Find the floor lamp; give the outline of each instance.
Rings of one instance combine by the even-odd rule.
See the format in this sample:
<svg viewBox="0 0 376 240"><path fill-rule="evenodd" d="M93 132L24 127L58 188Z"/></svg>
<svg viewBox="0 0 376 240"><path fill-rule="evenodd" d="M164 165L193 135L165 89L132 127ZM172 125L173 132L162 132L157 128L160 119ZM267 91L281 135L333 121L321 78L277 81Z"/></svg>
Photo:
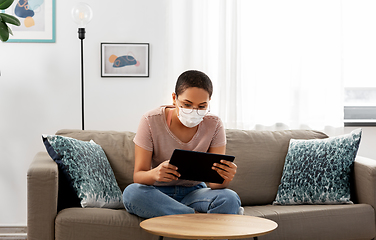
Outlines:
<svg viewBox="0 0 376 240"><path fill-rule="evenodd" d="M86 25L90 22L93 16L93 13L91 8L88 4L80 2L72 8L72 15L74 22L76 22L78 26L78 37L81 41L81 93L82 115L82 130L84 130L84 77L84 68L83 41L85 38L85 29Z"/></svg>

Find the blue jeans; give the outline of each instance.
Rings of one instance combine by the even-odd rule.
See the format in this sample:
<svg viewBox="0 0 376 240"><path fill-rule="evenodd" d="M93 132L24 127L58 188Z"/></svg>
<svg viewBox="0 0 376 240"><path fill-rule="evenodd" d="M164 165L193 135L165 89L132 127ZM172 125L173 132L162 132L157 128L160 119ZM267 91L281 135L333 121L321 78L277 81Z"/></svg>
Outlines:
<svg viewBox="0 0 376 240"><path fill-rule="evenodd" d="M179 214L191 214L196 212L207 213L239 214L238 213L241 203L239 196L233 191L229 189L221 189L213 190L207 187L205 183L201 183L193 187L175 186L158 187L134 183L126 187L123 194L123 202L125 207L128 212L144 218L150 218L159 216Z"/></svg>

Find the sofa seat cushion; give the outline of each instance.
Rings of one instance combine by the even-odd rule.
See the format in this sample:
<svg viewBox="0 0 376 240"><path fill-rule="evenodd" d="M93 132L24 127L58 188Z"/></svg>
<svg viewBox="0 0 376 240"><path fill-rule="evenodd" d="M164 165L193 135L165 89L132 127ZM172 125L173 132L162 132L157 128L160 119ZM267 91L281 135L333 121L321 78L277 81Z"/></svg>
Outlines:
<svg viewBox="0 0 376 240"><path fill-rule="evenodd" d="M345 204L341 205L296 205L284 206L276 205L254 206L244 207L246 215L262 217L272 220L278 223L279 227L271 233L261 237L260 240L275 239L326 239L330 240L337 239L373 239L376 233L375 224L375 213L373 207L367 204Z"/></svg>
<svg viewBox="0 0 376 240"><path fill-rule="evenodd" d="M68 208L59 212L55 221L55 240L71 240L94 239L128 240L140 239L138 240L147 239L158 239L158 237L150 234L140 228L139 225L143 219L131 214L130 214L123 209L116 210L112 209L88 208Z"/></svg>

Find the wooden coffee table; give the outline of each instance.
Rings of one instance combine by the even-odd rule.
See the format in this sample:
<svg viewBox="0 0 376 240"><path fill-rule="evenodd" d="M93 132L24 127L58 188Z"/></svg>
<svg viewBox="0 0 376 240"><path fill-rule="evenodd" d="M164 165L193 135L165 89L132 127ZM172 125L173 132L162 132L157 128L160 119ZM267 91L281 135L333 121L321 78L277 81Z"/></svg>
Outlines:
<svg viewBox="0 0 376 240"><path fill-rule="evenodd" d="M257 239L257 237L271 232L277 228L278 224L273 221L263 218L243 215L221 214L183 214L181 215L170 215L148 219L141 222L140 225L143 229L150 233L161 236L160 239L164 237L168 237L184 239L238 239L250 237Z"/></svg>

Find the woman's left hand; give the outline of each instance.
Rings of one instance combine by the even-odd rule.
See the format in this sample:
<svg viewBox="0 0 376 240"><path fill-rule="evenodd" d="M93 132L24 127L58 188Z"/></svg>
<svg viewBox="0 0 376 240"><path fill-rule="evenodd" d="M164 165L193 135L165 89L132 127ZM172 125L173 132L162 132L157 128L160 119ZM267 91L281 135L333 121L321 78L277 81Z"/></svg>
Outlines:
<svg viewBox="0 0 376 240"><path fill-rule="evenodd" d="M225 182L230 183L228 182L232 181L236 173L237 169L237 165L235 163L228 161L224 160L220 160L221 163L214 163L212 169L218 172L219 175L223 178L224 178Z"/></svg>

